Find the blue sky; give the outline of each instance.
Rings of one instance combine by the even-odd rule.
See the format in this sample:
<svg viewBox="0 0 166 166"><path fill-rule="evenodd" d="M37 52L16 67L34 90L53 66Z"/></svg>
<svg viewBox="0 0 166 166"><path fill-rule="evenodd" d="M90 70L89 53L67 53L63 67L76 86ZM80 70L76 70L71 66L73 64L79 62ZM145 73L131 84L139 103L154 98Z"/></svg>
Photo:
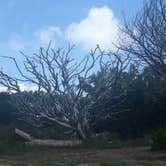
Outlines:
<svg viewBox="0 0 166 166"><path fill-rule="evenodd" d="M112 43L117 43L117 36L121 35L117 28L122 26L122 13L125 13L126 19L131 20L138 10L141 8L143 0L0 0L0 55L8 55L12 56L17 57L19 53L18 52L19 50L23 51L28 54L33 52L41 46L46 46L51 39L54 47L61 47L66 45L70 42L77 45L79 49L79 53L83 53L87 52L92 48L99 44L105 49L113 49ZM13 66L8 64L8 62L0 60L0 65L9 72L14 72Z"/></svg>
<svg viewBox="0 0 166 166"><path fill-rule="evenodd" d="M34 30L40 27L48 25L56 25L62 27L60 28L65 28L69 24L73 22L77 22L86 17L88 12L90 8L94 7L98 7L107 6L113 11L116 17L121 18L121 11L125 11L127 15L131 15L135 13L142 4L142 0L58 0L4 0L0 0L0 12L1 30L2 36L5 36L4 30L5 30L11 33L19 32L23 32L26 25L30 30L30 31Z"/></svg>
<svg viewBox="0 0 166 166"><path fill-rule="evenodd" d="M13 41L17 41L25 45L25 50L28 43L28 39L30 43L32 41L36 42L36 37L34 33L48 27L59 27L64 32L68 26L73 23L78 23L82 20L86 18L91 8L101 8L105 6L109 8L113 13L115 18L121 20L122 16L122 12L125 12L126 16L130 18L136 13L142 4L142 0L58 0L0 0L0 43L5 46L8 42ZM1 54L3 51L1 49Z"/></svg>

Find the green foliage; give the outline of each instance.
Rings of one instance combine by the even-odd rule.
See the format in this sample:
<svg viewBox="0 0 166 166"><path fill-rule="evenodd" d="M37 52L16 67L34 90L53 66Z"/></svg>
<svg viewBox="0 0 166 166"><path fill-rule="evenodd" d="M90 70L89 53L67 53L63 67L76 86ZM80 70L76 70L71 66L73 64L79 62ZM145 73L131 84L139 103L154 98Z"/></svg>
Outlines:
<svg viewBox="0 0 166 166"><path fill-rule="evenodd" d="M109 161L102 161L100 164L100 166L113 166L113 164Z"/></svg>
<svg viewBox="0 0 166 166"><path fill-rule="evenodd" d="M14 133L14 129L13 126L9 125L11 126L7 125L9 126L5 125L0 125L0 153L9 151L9 152L14 150L18 150L17 151L22 149L23 147L24 149L24 143L19 139L18 139Z"/></svg>
<svg viewBox="0 0 166 166"><path fill-rule="evenodd" d="M127 145L123 142L117 139L117 140L108 141L100 140L91 139L83 141L83 143L78 147L84 148L88 148L92 149L90 148L99 149L105 149L114 148L112 149L122 148L126 146Z"/></svg>
<svg viewBox="0 0 166 166"><path fill-rule="evenodd" d="M60 140L71 139L71 136L68 134L63 133L67 130L65 128L61 126L56 124L52 125L45 126L43 127L37 128L21 121L16 121L14 125L15 125L15 127L24 131L28 133L34 137L40 139L53 139Z"/></svg>
<svg viewBox="0 0 166 166"><path fill-rule="evenodd" d="M89 112L91 114L90 119L91 126L94 132L101 133L107 131L111 133L115 133L119 135L123 138L136 138L145 136L149 134L152 130L157 128L161 128L166 125L166 101L166 85L153 75L151 68L146 67L140 72L135 65L131 65L128 71L123 72L120 79L116 83L111 90L106 92L106 95L95 103ZM9 104L10 94L4 93L0 93L0 124L6 125L13 124L17 127L25 131L38 138L45 139L71 139L71 136L63 133L67 130L54 123L46 123L44 127L40 128L35 128L20 121L17 121L13 113L15 111ZM99 74L91 76L90 80L94 86L93 88L98 88L103 81L102 73L97 73ZM87 91L91 96L95 98L105 91L107 89L101 89L95 94L93 94L93 90L87 88ZM87 99L83 98L82 99L81 105L86 105ZM119 98L114 96L118 96L125 91L125 95ZM116 114L116 112L121 112L120 114ZM28 95L27 91L24 95Z"/></svg>
<svg viewBox="0 0 166 166"><path fill-rule="evenodd" d="M149 138L148 140L144 138L134 139L123 140L116 138L110 141L102 140L91 139L83 141L83 142L80 146L81 148L100 149L116 149L130 147L134 147L149 146Z"/></svg>
<svg viewBox="0 0 166 166"><path fill-rule="evenodd" d="M124 162L118 162L120 161L116 162L106 161L102 161L100 164L100 166L126 166L128 165Z"/></svg>
<svg viewBox="0 0 166 166"><path fill-rule="evenodd" d="M159 129L153 132L152 137L152 150L166 150L166 129L164 128L160 128L162 129Z"/></svg>
<svg viewBox="0 0 166 166"><path fill-rule="evenodd" d="M133 65L131 65L130 69L122 74L121 79L117 82L116 86L118 90L117 92L115 87L114 89L114 95L117 96L122 92L126 91L124 98L118 100L114 100L110 97L103 101L106 105L106 109L97 107L92 111L92 119L94 126L94 130L97 132L101 132L105 131L116 132L120 134L124 138L133 138L142 137L150 133L154 128L160 128L166 124L166 118L165 120L166 112L166 85L153 75L153 73L150 68L146 67L141 72ZM110 115L117 112L121 112L120 114L116 114L113 116ZM110 107L115 104L115 107ZM116 104L120 102L120 104Z"/></svg>
<svg viewBox="0 0 166 166"><path fill-rule="evenodd" d="M2 92L1 94L0 92L0 124L4 124L9 125L11 123L12 119L12 113L14 112L14 108L12 108L12 107L9 103L9 99L10 97L8 93L6 93Z"/></svg>

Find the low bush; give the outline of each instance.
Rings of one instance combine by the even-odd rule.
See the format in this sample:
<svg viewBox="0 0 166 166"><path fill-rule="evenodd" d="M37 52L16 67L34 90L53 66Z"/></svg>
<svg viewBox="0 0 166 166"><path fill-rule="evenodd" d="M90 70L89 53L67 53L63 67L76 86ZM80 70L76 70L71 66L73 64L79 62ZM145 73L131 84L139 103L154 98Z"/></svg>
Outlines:
<svg viewBox="0 0 166 166"><path fill-rule="evenodd" d="M165 128L161 128L153 132L152 137L152 146L151 144L152 150L166 150L166 129Z"/></svg>
<svg viewBox="0 0 166 166"><path fill-rule="evenodd" d="M22 141L15 135L13 126L9 125L11 126L4 125L0 125L0 153L7 152L7 151L11 152L10 151L22 149L24 146L24 145L23 141Z"/></svg>
<svg viewBox="0 0 166 166"><path fill-rule="evenodd" d="M91 139L87 140L84 140L82 143L79 147L84 148L89 148L100 149L115 148L115 149L117 148L121 148L125 147L125 145L122 141L118 140L107 141L103 140L98 140Z"/></svg>

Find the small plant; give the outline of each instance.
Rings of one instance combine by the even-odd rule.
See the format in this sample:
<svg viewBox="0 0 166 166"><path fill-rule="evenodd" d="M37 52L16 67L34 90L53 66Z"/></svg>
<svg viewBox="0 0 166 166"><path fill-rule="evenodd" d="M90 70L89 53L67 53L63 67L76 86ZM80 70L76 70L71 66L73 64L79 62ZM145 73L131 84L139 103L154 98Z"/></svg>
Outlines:
<svg viewBox="0 0 166 166"><path fill-rule="evenodd" d="M112 148L114 149L121 148L125 147L125 145L122 141L118 140L107 141L103 140L98 140L90 139L88 140L84 140L80 146L79 147L83 148L87 148L102 149Z"/></svg>
<svg viewBox="0 0 166 166"><path fill-rule="evenodd" d="M17 151L22 149L23 147L24 149L24 143L16 137L14 133L14 128L12 127L14 126L0 125L0 153L3 153L8 151L17 150Z"/></svg>
<svg viewBox="0 0 166 166"><path fill-rule="evenodd" d="M151 145L153 151L154 150L166 150L166 129L162 128L160 129L159 129L154 132L153 131L152 138L152 147Z"/></svg>
<svg viewBox="0 0 166 166"><path fill-rule="evenodd" d="M113 162L107 161L102 161L100 164L100 166L127 166L125 162L115 162L117 163Z"/></svg>
<svg viewBox="0 0 166 166"><path fill-rule="evenodd" d="M111 162L107 161L102 161L100 164L100 166L112 166Z"/></svg>

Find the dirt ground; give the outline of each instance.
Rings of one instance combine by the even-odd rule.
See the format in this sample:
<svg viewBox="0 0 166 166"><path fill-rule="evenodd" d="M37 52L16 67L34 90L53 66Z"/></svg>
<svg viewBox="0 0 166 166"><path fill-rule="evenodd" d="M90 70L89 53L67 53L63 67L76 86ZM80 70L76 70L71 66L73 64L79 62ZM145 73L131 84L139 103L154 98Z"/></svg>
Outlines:
<svg viewBox="0 0 166 166"><path fill-rule="evenodd" d="M166 166L166 153L164 152L153 152L147 147L140 147L139 148L135 148L113 149L106 149L102 150L90 149L52 149L50 148L46 149L42 149L30 150L20 153L22 152L17 152L4 155L5 154L0 154L0 166Z"/></svg>

